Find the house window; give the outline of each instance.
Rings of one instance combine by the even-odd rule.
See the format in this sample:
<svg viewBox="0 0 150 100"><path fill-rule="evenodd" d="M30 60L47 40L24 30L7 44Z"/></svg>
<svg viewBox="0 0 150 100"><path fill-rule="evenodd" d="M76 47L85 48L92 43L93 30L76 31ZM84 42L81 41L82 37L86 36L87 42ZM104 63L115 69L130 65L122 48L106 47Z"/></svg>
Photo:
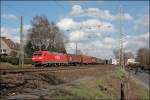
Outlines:
<svg viewBox="0 0 150 100"><path fill-rule="evenodd" d="M3 49L3 52L6 52L6 49Z"/></svg>

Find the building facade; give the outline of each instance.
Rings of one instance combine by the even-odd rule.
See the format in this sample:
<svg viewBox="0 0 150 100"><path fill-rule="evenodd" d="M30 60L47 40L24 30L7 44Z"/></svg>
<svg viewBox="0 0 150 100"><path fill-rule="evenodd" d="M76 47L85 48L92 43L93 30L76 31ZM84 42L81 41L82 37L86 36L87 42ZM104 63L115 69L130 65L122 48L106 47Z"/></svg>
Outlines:
<svg viewBox="0 0 150 100"><path fill-rule="evenodd" d="M115 65L119 65L119 59L111 59L111 64Z"/></svg>
<svg viewBox="0 0 150 100"><path fill-rule="evenodd" d="M0 55L4 55L13 56L18 56L19 54L19 44L15 43L11 40L6 38L7 37L0 37Z"/></svg>

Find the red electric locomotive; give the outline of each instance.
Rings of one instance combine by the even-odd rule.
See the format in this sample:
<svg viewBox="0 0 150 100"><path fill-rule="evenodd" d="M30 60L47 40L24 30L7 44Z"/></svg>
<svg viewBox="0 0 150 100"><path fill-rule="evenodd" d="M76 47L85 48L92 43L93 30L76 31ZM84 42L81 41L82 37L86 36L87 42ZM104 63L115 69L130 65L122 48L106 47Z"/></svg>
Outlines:
<svg viewBox="0 0 150 100"><path fill-rule="evenodd" d="M36 51L33 53L32 60L36 66L37 65L39 64L42 65L63 65L68 64L68 62L67 55L63 53L50 52L46 51Z"/></svg>

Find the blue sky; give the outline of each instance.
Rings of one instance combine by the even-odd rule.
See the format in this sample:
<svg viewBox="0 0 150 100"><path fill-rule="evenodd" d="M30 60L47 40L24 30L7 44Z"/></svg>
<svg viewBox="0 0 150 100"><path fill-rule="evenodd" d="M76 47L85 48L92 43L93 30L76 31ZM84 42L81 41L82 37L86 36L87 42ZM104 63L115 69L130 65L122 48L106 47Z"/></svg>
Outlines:
<svg viewBox="0 0 150 100"><path fill-rule="evenodd" d="M126 35L128 37L132 37L144 35L145 33L149 33L149 22L145 22L150 19L144 20L148 15L149 17L149 1L87 1L83 2L79 1L80 2L74 1L1 1L1 29L2 27L4 32L1 32L1 34L9 35L9 38L13 38L10 31L9 28L14 29L14 30L19 28L19 16L23 16L24 18L24 25L28 28L33 17L33 16L40 15L46 15L49 20L50 21L54 21L64 32L71 39L75 40L75 35L76 35L81 32L85 37L85 31L74 27L67 26L66 23L73 23L70 25L77 25L88 22L88 20L90 20L89 22L94 23L98 23L103 22L105 26L105 24L110 24L114 29L111 30L106 32L101 33L103 32L98 33L99 30L95 31L89 31L89 36L93 32L97 33L97 35L102 34L107 34L111 36L111 39L115 40L118 36L118 32L112 30L117 30L119 26L118 25L118 21L120 20L115 20L115 19L119 12L119 6L121 5L123 9L124 13L127 13L126 20L123 20L123 26L122 24L123 31ZM94 8L95 11L101 12L107 15L103 15L109 18L102 18L103 16L101 15L100 14L98 18L93 15L89 14L91 13L90 8ZM66 32L63 28L74 28L70 32ZM76 10L83 11L80 15L80 13L73 12L73 8ZM12 33L14 35L16 35L16 40L18 35L19 37L19 33L17 30L16 33ZM113 20L110 20L109 17L113 17ZM63 22L64 19L69 22ZM93 39L89 40L87 41L93 41ZM80 46L84 45L82 42ZM95 15L98 12L94 12ZM106 38L104 37L100 37L104 39ZM101 40L102 43L105 40ZM82 36L81 34L78 35ZM83 13L85 14L81 15ZM65 26L66 25L66 27L62 27ZM94 39L97 40L99 39Z"/></svg>
<svg viewBox="0 0 150 100"><path fill-rule="evenodd" d="M48 19L53 21L56 22L63 16L66 16L69 12L71 9L73 4L71 2L67 1L19 1L2 1L1 4L1 13L10 13L15 15L18 16L22 15L26 21L25 20L25 24L29 24L29 22L32 18L33 16L38 15L45 15L49 18ZM124 11L127 12L128 12L132 15L136 17L139 16L136 14L140 13L138 14L144 13L144 12L146 8L149 4L148 1L104 1L106 2L102 1L97 2L95 1L85 1L85 3L83 2L80 3L74 2L74 4L80 4L83 8L87 8L91 7L110 10L112 14L114 14L118 13L118 10L120 5L122 6ZM13 24L10 25L14 25L14 22Z"/></svg>

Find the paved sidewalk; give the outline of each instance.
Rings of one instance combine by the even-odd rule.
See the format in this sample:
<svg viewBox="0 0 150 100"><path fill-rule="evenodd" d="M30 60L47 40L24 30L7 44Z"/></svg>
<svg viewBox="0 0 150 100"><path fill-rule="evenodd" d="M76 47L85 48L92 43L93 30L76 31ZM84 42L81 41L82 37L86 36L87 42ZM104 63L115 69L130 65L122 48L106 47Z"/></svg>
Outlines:
<svg viewBox="0 0 150 100"><path fill-rule="evenodd" d="M148 73L140 72L139 71L136 75L134 71L130 71L132 72L130 73L132 78L136 80L138 84L141 84L142 85L149 90L150 89L149 85L150 81L150 79L149 81L150 77Z"/></svg>

